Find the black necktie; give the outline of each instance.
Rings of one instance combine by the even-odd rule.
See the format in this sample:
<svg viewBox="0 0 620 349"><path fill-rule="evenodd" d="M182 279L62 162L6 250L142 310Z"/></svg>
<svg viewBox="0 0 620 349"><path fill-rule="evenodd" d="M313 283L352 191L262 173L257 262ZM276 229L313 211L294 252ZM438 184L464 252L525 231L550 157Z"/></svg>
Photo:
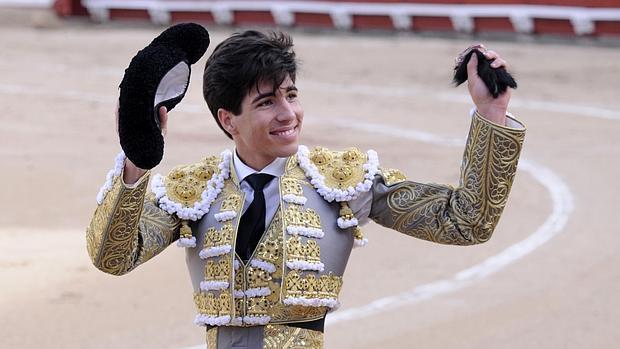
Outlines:
<svg viewBox="0 0 620 349"><path fill-rule="evenodd" d="M245 179L254 190L254 195L253 200L241 218L236 240L236 252L244 261L248 260L256 247L265 230L265 220L266 210L263 188L275 177L271 175L262 173L254 173Z"/></svg>

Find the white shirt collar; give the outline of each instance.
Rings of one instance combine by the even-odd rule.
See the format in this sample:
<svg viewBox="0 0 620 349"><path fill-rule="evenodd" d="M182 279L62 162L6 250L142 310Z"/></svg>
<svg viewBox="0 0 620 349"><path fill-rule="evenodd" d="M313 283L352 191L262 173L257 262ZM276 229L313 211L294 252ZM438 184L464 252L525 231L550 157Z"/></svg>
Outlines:
<svg viewBox="0 0 620 349"><path fill-rule="evenodd" d="M238 179L240 184L248 176L254 173L263 173L272 175L275 177L279 177L284 174L287 158L277 158L260 171L257 171L247 165L239 158L235 148L233 159L233 165Z"/></svg>

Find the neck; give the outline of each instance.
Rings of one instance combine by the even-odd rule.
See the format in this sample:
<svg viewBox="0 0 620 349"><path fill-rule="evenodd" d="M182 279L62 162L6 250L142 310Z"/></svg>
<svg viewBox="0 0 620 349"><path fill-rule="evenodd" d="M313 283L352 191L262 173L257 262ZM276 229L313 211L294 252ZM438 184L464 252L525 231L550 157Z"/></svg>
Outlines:
<svg viewBox="0 0 620 349"><path fill-rule="evenodd" d="M237 155L242 162L246 165L257 171L260 171L275 160L275 158L258 157L253 154L244 154L244 152L237 149Z"/></svg>

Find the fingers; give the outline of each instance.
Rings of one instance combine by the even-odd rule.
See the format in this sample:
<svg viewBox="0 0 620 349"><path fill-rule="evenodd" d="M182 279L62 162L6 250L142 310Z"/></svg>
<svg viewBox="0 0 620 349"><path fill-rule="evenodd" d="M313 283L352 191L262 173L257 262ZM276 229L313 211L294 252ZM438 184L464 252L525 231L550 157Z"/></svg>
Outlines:
<svg viewBox="0 0 620 349"><path fill-rule="evenodd" d="M162 135L165 139L167 132L167 124L168 118L167 107L163 106L159 108L160 126Z"/></svg>
<svg viewBox="0 0 620 349"><path fill-rule="evenodd" d="M478 76L477 66L478 64L478 58L476 54L472 54L471 58L467 64L467 68L468 80L469 80Z"/></svg>
<svg viewBox="0 0 620 349"><path fill-rule="evenodd" d="M491 67L493 68L497 68L502 67L507 69L508 66L506 61L500 57L500 55L495 51L491 50L487 50L483 52L484 56L489 60L493 60L492 64L491 62Z"/></svg>

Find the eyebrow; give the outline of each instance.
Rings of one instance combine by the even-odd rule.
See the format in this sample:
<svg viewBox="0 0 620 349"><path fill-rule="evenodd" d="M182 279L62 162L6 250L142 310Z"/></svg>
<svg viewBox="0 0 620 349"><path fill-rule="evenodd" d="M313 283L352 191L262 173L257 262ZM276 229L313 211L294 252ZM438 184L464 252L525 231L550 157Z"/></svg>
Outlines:
<svg viewBox="0 0 620 349"><path fill-rule="evenodd" d="M252 104L264 98L269 97L275 96L275 93L273 91L269 92L261 93L252 100ZM298 91L297 87L295 85L291 85L287 87L286 86L285 92L296 91Z"/></svg>

